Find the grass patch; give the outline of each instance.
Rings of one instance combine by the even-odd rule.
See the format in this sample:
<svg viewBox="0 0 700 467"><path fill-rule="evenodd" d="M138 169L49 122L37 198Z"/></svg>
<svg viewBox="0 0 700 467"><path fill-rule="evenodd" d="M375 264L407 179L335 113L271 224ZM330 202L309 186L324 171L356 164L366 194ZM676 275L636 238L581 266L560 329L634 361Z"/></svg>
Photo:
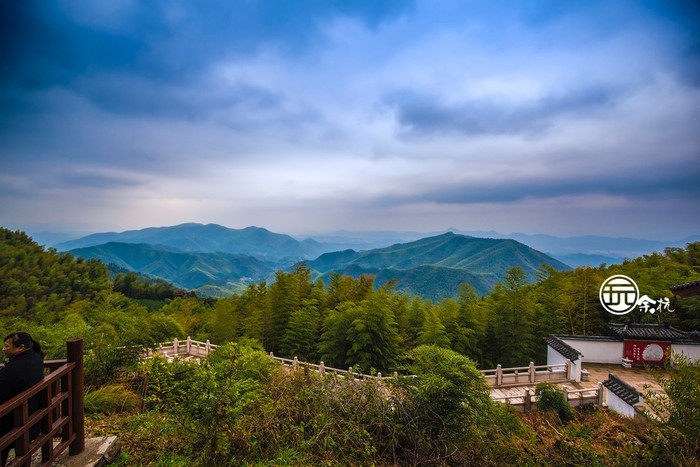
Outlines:
<svg viewBox="0 0 700 467"><path fill-rule="evenodd" d="M85 412L89 414L94 413L111 414L119 412L130 412L136 409L139 404L139 399L136 394L120 385L107 385L86 393L84 397L84 406Z"/></svg>

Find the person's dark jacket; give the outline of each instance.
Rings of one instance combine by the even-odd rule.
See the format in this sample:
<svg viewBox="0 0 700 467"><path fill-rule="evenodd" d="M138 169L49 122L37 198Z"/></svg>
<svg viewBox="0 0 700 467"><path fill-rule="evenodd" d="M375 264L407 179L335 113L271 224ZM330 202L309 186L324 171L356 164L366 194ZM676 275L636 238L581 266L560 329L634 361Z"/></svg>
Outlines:
<svg viewBox="0 0 700 467"><path fill-rule="evenodd" d="M44 378L44 362L41 356L36 352L30 349L11 357L8 362L0 371L0 404L4 403L26 390L32 387ZM7 434L14 426L14 421L12 412L0 420L0 435ZM29 414L34 413L39 407L39 401L38 396L33 396L28 403L28 410ZM30 430L30 437L36 437L38 434L38 424Z"/></svg>

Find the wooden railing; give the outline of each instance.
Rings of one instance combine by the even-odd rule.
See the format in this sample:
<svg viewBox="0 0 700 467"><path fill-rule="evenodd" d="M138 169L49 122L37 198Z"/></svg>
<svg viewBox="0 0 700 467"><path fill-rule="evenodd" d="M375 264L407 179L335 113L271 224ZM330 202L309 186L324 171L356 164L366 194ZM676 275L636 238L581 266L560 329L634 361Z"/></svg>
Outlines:
<svg viewBox="0 0 700 467"><path fill-rule="evenodd" d="M41 465L50 465L67 447L70 455L80 454L85 448L84 427L83 388L83 342L81 337L67 340L67 359L46 361L43 363L50 373L43 380L0 406L0 418L13 413L15 428L0 438L0 451L14 445L15 457L8 465L12 467L19 466L30 466L32 455L41 449ZM36 396L39 400L39 409L30 415L28 411L29 399ZM30 440L30 429L37 423L40 427L40 435L34 440ZM60 438L58 444L54 446L54 438Z"/></svg>
<svg viewBox="0 0 700 467"><path fill-rule="evenodd" d="M532 361L528 367L501 368L500 363L496 369L481 370L490 387L500 387L530 385L545 381L554 382L566 382L572 379L571 371L572 365L570 360L567 360L565 364L547 365L542 365L536 366Z"/></svg>

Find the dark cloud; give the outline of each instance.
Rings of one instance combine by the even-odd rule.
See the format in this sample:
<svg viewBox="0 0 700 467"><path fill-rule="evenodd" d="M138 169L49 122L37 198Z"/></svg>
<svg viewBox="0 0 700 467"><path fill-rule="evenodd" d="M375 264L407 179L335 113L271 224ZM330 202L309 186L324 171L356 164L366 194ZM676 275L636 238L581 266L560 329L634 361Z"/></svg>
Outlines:
<svg viewBox="0 0 700 467"><path fill-rule="evenodd" d="M601 0L576 4L538 0L510 5L486 0L419 2L367 0L156 0L152 1L10 0L0 3L0 182L0 217L16 222L54 217L62 222L94 222L99 216L121 229L124 222L192 222L191 216L213 216L206 221L224 223L220 213L247 209L249 223L283 216L293 222L332 224L334 218L362 222L369 216L343 211L343 201L356 198L389 228L392 216L406 215L407 223L425 226L432 212L412 211L410 204L438 203L440 215L451 221L457 212L481 211L508 221L520 204L548 210L554 199L570 196L605 204L606 196L636 200L636 205L679 203L698 198L697 94L686 83L700 83L696 6L679 2L608 2ZM697 216L677 222L695 227ZM106 200L126 205L116 212ZM460 180L458 163L470 171ZM595 226L597 212L583 221ZM515 159L522 149L522 171ZM536 88L547 90L533 98Z"/></svg>
<svg viewBox="0 0 700 467"><path fill-rule="evenodd" d="M222 96L208 96L203 87L210 85L205 78L211 66L221 60L255 55L265 46L289 55L300 53L312 46L323 22L335 16L353 17L372 27L411 8L411 3L397 0L374 1L310 0L292 2L267 0L249 2L160 0L153 2L132 2L120 9L117 1L112 9L87 0L59 3L24 0L0 2L0 84L4 89L1 96L0 122L10 115L30 110L22 94L55 86L61 86L85 97L95 105L110 112L122 114L164 115L188 119L225 106L235 108L241 101L267 105L277 98L262 89L255 89L254 84L244 84L243 92L229 91Z"/></svg>
<svg viewBox="0 0 700 467"><path fill-rule="evenodd" d="M700 167L690 166L684 170L661 173L642 173L632 170L626 172L617 170L613 173L607 173L603 170L593 176L562 175L555 179L543 177L533 177L521 179L504 179L497 183L490 181L447 184L419 195L409 201L427 201L442 204L459 204L515 202L530 198L546 199L567 196L597 195L620 196L639 200L666 199L691 201L700 197L700 186L697 182L700 177Z"/></svg>
<svg viewBox="0 0 700 467"><path fill-rule="evenodd" d="M551 95L532 101L521 102L513 104L487 99L453 103L446 103L439 97L405 93L395 95L386 99L387 104L395 109L398 123L410 133L416 134L454 132L469 135L539 133L546 130L553 120L565 116L587 115L614 105L621 94L617 89L600 85L572 91L561 95Z"/></svg>

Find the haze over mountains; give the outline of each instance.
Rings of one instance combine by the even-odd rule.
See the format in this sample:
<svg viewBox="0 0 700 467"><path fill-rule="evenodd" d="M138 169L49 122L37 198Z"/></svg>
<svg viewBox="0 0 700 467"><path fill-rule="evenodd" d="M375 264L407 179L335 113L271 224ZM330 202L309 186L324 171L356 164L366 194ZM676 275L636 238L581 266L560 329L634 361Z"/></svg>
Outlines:
<svg viewBox="0 0 700 467"><path fill-rule="evenodd" d="M202 295L221 296L241 291L248 283L274 279L274 271L284 270L301 261L306 261L315 278L326 280L333 272L358 277L362 274L375 274L377 286L396 278L398 291L436 300L447 297L455 297L460 283L467 282L480 294L486 294L510 267L521 266L532 279L536 269L543 263L560 270L584 264L596 266L602 262L611 263L676 246L683 247L688 241L699 240L697 236L673 242L591 236L561 238L544 235L511 234L510 238L496 232L436 232L432 234L412 232L341 232L298 240L288 235L275 233L260 227L233 229L214 224L189 223L168 227L157 227L121 232L98 233L58 244L57 249L85 257L97 258L108 264L153 277L164 278L177 286L196 291Z"/></svg>
<svg viewBox="0 0 700 467"><path fill-rule="evenodd" d="M327 251L319 243L312 240L298 241L288 235L273 233L263 228L249 227L242 229L232 229L216 224L206 224L188 223L170 227L155 227L118 233L98 233L56 245L57 250L65 251L113 242L128 243L141 243L162 246L174 251L209 252L219 252L250 255L266 258L280 259L286 257L301 258L312 257Z"/></svg>
<svg viewBox="0 0 700 467"><path fill-rule="evenodd" d="M333 272L358 277L362 274L375 274L377 286L396 278L398 291L436 300L457 295L459 284L466 282L472 285L479 294L486 294L510 267L521 266L532 279L536 269L542 264L548 264L557 269L566 269L568 265L512 239L478 238L449 232L379 248L347 249L346 246L381 245L413 234L390 234L369 236L363 245L360 238L351 239L343 237L297 240L288 235L274 233L262 228L231 229L215 224L202 225L190 223L171 227L162 227L116 233L98 233L57 245L58 250L69 250L76 255L100 259L106 263L149 276L163 278L178 286L193 290L205 295L220 296L239 291L249 283L274 279L275 270L286 269L303 259L312 270L315 278L327 279Z"/></svg>
<svg viewBox="0 0 700 467"><path fill-rule="evenodd" d="M63 251L114 242L161 245L180 251L205 252L224 252L238 254L250 254L266 258L279 258L287 256L301 258L314 258L323 253L351 249L359 251L385 247L399 243L405 243L442 234L447 231L421 232L370 231L340 231L332 233L307 235L300 241L288 235L271 232L263 228L253 227L234 229L215 224L188 223L170 227L157 227L121 232L98 233L67 241L63 235L44 233L31 234L37 242ZM541 234L533 235L518 233L505 234L493 231L463 231L456 229L447 229L455 233L474 237L516 240L557 259L570 266L589 265L596 266L603 262L610 264L620 262L625 258L633 258L669 247L685 247L686 243L700 240L699 235L665 241L597 236L589 235L564 238Z"/></svg>

